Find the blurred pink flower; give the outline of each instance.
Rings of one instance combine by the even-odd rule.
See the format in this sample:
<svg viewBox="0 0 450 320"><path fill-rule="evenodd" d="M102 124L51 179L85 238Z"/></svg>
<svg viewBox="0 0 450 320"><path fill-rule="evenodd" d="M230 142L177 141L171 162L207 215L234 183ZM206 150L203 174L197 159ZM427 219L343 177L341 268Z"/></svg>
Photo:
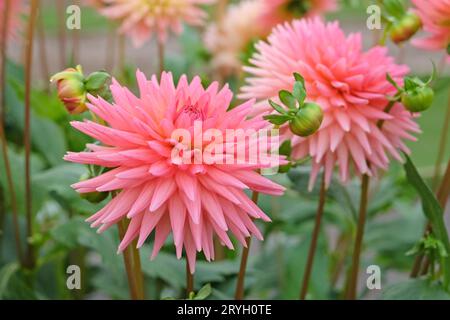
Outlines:
<svg viewBox="0 0 450 320"><path fill-rule="evenodd" d="M336 10L338 6L337 0L265 0L261 0L264 4L264 9L261 18L261 22L267 26L271 30L275 26L280 23L292 20L292 19L302 17L309 17L317 15L321 15L327 12Z"/></svg>
<svg viewBox="0 0 450 320"><path fill-rule="evenodd" d="M238 74L242 68L242 56L252 41L266 37L277 24L304 16L317 15L336 9L337 5L335 0L310 0L304 1L307 12L305 13L298 10L292 10L288 7L291 0L246 0L235 4L229 5L222 22L220 24L214 23L207 28L204 39L206 48L213 54L212 67L223 75L228 76L232 74ZM297 1L295 9L299 7L299 1Z"/></svg>
<svg viewBox="0 0 450 320"><path fill-rule="evenodd" d="M22 0L9 0L9 9L6 13L8 21L7 28L7 38L13 38L17 36L21 28L22 23L21 22L21 16L25 11L24 4ZM5 14L6 6L6 0L0 0L0 15L2 18ZM0 38L3 33L3 18L0 22Z"/></svg>
<svg viewBox="0 0 450 320"><path fill-rule="evenodd" d="M152 257L156 256L171 230L178 257L180 257L184 246L192 273L195 267L196 251L203 251L207 260L214 259L213 235L217 234L218 238L229 248L234 248L226 232L232 233L244 246L246 237L252 234L261 240L262 236L251 219L271 220L247 197L244 189L280 196L284 191L283 187L260 175L255 171L268 165L260 162L241 164L234 162L230 164L187 164L174 161L172 153L179 140L174 140L172 135L176 129L186 129L195 136L194 123L200 121L204 130L213 129L223 132L230 129L258 129L267 127L267 122L260 118L246 120L254 102L250 100L227 112L233 95L226 85L220 92L217 82L212 84L205 90L198 76L190 84L183 75L175 87L171 73L163 73L159 84L155 75L148 81L141 72L136 72L141 97L137 97L114 80L111 88L115 104L111 104L100 98L90 97L89 109L108 123L109 127L89 121L71 123L74 127L100 141L104 145L91 144L87 146L91 152L69 153L64 158L69 161L113 168L109 171L92 179L76 183L72 186L80 193L99 191L121 191L105 207L88 219L94 228L100 226L99 231L103 231L123 219L132 219L118 250L123 250L137 237L139 248L155 229L155 237ZM197 145L194 139L182 142L192 147L187 157L192 157L206 145ZM234 138L223 140L228 144L235 144ZM220 156L231 156L226 150Z"/></svg>
<svg viewBox="0 0 450 320"><path fill-rule="evenodd" d="M295 160L312 156L312 169L309 188L313 187L317 174L322 166L325 170L326 185L329 185L334 167L338 165L341 182L349 179L351 167L357 175L375 175L378 169L387 169L389 162L389 154L398 160L402 160L398 150L409 152L403 140L416 140L410 133L420 131L411 114L401 104L396 103L388 114L384 112L388 102L385 95L394 95L396 90L386 79L387 72L399 83L403 83L403 76L409 71L407 66L395 64L393 58L388 55L386 47L375 47L363 53L361 34L351 34L347 38L336 22L326 24L318 18L314 19L295 20L290 24L279 25L268 38L268 43L260 41L257 45L257 52L250 61L255 67L243 67L252 76L247 79L248 85L242 88L241 98L255 98L260 99L255 112L259 114L272 111L267 102L268 98L278 101L277 94L281 89L292 90L294 80L293 73L298 72L304 77L307 94L307 101L314 101L322 106L324 113L324 119L318 132L310 137L303 138L292 134L286 126L282 130L285 139L291 139L293 150L292 156ZM384 120L382 129L378 129L377 122Z"/></svg>
<svg viewBox="0 0 450 320"><path fill-rule="evenodd" d="M132 39L135 46L140 48L155 32L160 42L165 42L169 31L179 34L182 30L182 24L185 23L195 26L199 26L203 24L208 14L201 8L201 5L215 2L215 0L110 0L105 1L106 5L99 9L102 14L111 19L120 21L121 25L119 32L129 35Z"/></svg>
<svg viewBox="0 0 450 320"><path fill-rule="evenodd" d="M450 38L450 0L413 0L414 5L417 7L416 11L420 17L425 31L430 34L425 38L419 39L415 39L411 42L418 47L430 50L446 50L449 54ZM450 62L450 56L448 53L447 57L447 61Z"/></svg>
<svg viewBox="0 0 450 320"><path fill-rule="evenodd" d="M264 9L264 3L260 0L248 0L235 4L229 5L221 23L220 24L214 23L207 28L204 38L206 48L212 53L212 68L217 71L226 76L239 73L242 67L241 55L252 40L266 36L270 31L260 19Z"/></svg>

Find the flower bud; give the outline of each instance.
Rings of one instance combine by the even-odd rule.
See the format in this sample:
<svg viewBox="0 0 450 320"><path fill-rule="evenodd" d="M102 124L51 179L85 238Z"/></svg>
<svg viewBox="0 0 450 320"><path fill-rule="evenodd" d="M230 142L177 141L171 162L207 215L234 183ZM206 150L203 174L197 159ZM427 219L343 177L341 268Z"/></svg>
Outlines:
<svg viewBox="0 0 450 320"><path fill-rule="evenodd" d="M56 81L59 99L61 100L70 114L78 114L83 112L87 110L86 103L86 97L87 91L85 87L85 80L82 71L81 66L77 66L76 68L69 68L52 76L50 81L52 82Z"/></svg>
<svg viewBox="0 0 450 320"><path fill-rule="evenodd" d="M391 40L395 43L398 44L411 38L421 27L422 23L418 15L412 12L407 12L402 18L394 23L391 28L390 33Z"/></svg>
<svg viewBox="0 0 450 320"><path fill-rule="evenodd" d="M434 97L434 90L427 86L417 87L412 90L408 90L402 93L401 98L402 103L408 111L413 112L421 112L426 110L431 107Z"/></svg>
<svg viewBox="0 0 450 320"><path fill-rule="evenodd" d="M299 136L305 137L315 133L319 129L323 119L323 112L321 108L318 104L308 102L303 105L298 111L294 118L289 121L289 127L293 133Z"/></svg>
<svg viewBox="0 0 450 320"><path fill-rule="evenodd" d="M110 193L106 192L102 192L94 191L96 192L82 193L81 192L80 197L90 202L91 203L99 203L105 199L108 195ZM80 179L79 181L83 181L92 178L89 174L83 174Z"/></svg>

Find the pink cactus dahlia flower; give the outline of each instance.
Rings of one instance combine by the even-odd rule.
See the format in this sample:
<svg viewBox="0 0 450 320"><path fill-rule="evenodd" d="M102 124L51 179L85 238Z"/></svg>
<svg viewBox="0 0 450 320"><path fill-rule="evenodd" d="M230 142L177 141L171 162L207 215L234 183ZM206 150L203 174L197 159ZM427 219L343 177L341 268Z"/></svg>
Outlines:
<svg viewBox="0 0 450 320"><path fill-rule="evenodd" d="M20 30L21 24L21 14L23 14L25 9L24 4L22 0L9 0L9 10L5 14L6 6L6 0L0 0L0 15L2 18L6 14L8 21L6 35L7 33L7 38L11 38L17 36ZM3 18L0 22L0 38L3 33Z"/></svg>
<svg viewBox="0 0 450 320"><path fill-rule="evenodd" d="M139 47L143 45L145 41L149 39L153 33L157 34L159 41L165 41L169 30L177 34L182 33L182 22L196 26L202 25L207 15L207 14L199 5L213 3L216 0L107 0L107 5L99 9L102 14L111 19L120 21L121 25L119 32L127 34L131 36L135 46Z"/></svg>
<svg viewBox="0 0 450 320"><path fill-rule="evenodd" d="M326 24L318 18L313 19L295 20L291 24L279 25L268 38L268 42L258 42L257 47L258 52L250 62L255 66L244 69L253 76L247 79L248 85L243 87L241 97L246 98L252 97L262 100L257 104L256 113L262 113L271 110L267 102L269 98L277 101L277 93L282 89L292 90L294 81L293 73L298 72L304 77L307 94L307 100L317 102L323 108L324 118L321 126L317 133L305 138L293 135L287 127L281 128L285 139L290 139L293 147L292 159L301 159L307 156L312 156L312 170L309 187L312 188L321 166L325 169L326 184L329 185L334 167L338 165L341 181L348 181L351 167L357 175L367 174L372 175L376 174L378 169L387 169L389 161L388 154L401 161L399 150L409 152L404 140L416 140L410 133L420 131L411 114L400 103L396 103L388 114L384 111L388 103L386 96L395 94L396 90L386 79L386 73L390 74L398 83L402 83L403 76L408 72L408 67L394 63L394 59L387 55L387 49L383 47L376 47L364 52L361 47L361 34L351 34L347 38L336 22ZM385 121L381 129L377 125L381 119Z"/></svg>
<svg viewBox="0 0 450 320"><path fill-rule="evenodd" d="M163 73L159 84L155 76L148 81L141 72L136 72L141 97L136 96L113 80L111 89L115 103L111 104L100 98L90 97L89 109L110 125L106 126L89 121L71 123L75 128L100 141L103 145L88 144L90 152L68 153L64 159L73 162L103 166L112 169L99 176L73 185L78 192L85 193L100 191L116 191L120 193L103 208L88 219L94 227L100 226L101 232L123 219L130 218L130 224L118 250L123 250L137 237L139 248L155 229L155 238L152 257L156 256L171 230L178 257L180 257L184 246L192 273L195 269L196 251L203 251L207 260L214 259L213 234L217 236L228 248L234 248L226 232L232 233L245 246L245 238L253 234L258 238L263 238L251 219L271 220L247 197L244 189L275 195L281 195L285 189L254 171L269 165L259 160L251 163L228 162L224 164L216 163L180 162L172 153L179 140L172 137L176 130L184 129L192 133L193 140L183 140L183 144L189 146L189 151L183 149L190 159L206 148L208 144L197 144L195 124L201 123L205 133L209 128L223 133L231 129L257 130L268 126L262 118L245 119L254 104L251 100L227 112L233 94L226 86L219 92L217 83L211 84L207 89L203 88L199 78L195 77L190 84L183 75L175 87L171 73ZM224 151L218 157L235 157L235 153ZM227 146L235 144L234 137L223 141Z"/></svg>
<svg viewBox="0 0 450 320"><path fill-rule="evenodd" d="M447 61L450 62L450 0L413 0L414 5L417 7L416 11L419 15L422 21L424 28L424 30L430 34L428 37L420 39L413 40L413 44L419 47L430 50L447 50Z"/></svg>

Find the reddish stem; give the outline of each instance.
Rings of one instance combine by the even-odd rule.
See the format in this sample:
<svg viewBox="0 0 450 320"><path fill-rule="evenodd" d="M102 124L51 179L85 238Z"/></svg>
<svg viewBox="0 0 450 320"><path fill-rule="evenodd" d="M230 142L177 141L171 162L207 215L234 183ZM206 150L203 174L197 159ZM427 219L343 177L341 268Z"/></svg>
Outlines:
<svg viewBox="0 0 450 320"><path fill-rule="evenodd" d="M31 145L31 129L30 125L31 103L30 104L31 90L32 64L33 43L37 12L39 4L39 0L31 0L30 13L28 24L26 47L25 54L25 116L24 135L25 157L25 201L26 217L27 242L26 265L30 269L34 267L35 263L34 250L33 246L29 240L32 239L33 231L32 202L31 177L30 165Z"/></svg>
<svg viewBox="0 0 450 320"><path fill-rule="evenodd" d="M22 248L20 238L20 229L18 219L18 211L15 191L13 181L12 173L9 161L8 148L4 126L6 103L5 88L6 90L6 62L7 42L8 26L10 2L12 0L6 0L3 14L2 29L2 33L0 36L1 45L0 50L0 105L0 140L2 151L3 160L5 167L7 181L10 197L10 203L12 211L13 223L15 238L16 251L18 259L22 265L24 261Z"/></svg>

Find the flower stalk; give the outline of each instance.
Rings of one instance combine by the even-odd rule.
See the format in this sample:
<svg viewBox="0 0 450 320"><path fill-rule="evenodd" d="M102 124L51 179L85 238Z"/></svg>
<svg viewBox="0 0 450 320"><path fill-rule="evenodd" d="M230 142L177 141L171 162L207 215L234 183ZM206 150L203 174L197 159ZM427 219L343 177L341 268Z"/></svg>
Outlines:
<svg viewBox="0 0 450 320"><path fill-rule="evenodd" d="M450 130L450 90L449 88L449 92L448 103L446 113L442 130L441 131L438 154L437 156L434 170L433 181L432 183L433 189L436 189L439 179L441 173L441 169L447 143L449 128Z"/></svg>
<svg viewBox="0 0 450 320"><path fill-rule="evenodd" d="M186 297L189 298L191 294L194 290L194 276L191 272L190 270L189 263L188 259L186 259Z"/></svg>
<svg viewBox="0 0 450 320"><path fill-rule="evenodd" d="M245 277L248 258L251 242L251 237L246 238L246 246L244 247L243 248L239 271L236 288L235 295L235 300L243 300L244 296L244 291ZM252 199L252 201L256 204L257 204L259 196L259 192L253 192Z"/></svg>
<svg viewBox="0 0 450 320"><path fill-rule="evenodd" d="M0 140L2 151L1 150L6 174L7 182L10 198L10 202L12 213L16 252L19 261L23 266L24 259L21 242L19 222L18 221L18 212L16 195L14 187L12 173L9 158L8 148L4 126L6 103L5 88L6 90L6 60L7 44L8 20L9 16L8 14L11 0L6 0L2 20L2 33L0 36L0 82Z"/></svg>
<svg viewBox="0 0 450 320"><path fill-rule="evenodd" d="M311 276L314 260L314 256L316 251L318 238L319 236L321 223L324 211L324 208L326 200L326 194L327 192L325 182L325 175L323 174L320 190L319 201L315 219L315 222L312 236L307 259L302 285L300 293L300 300L305 300L307 294L309 282Z"/></svg>
<svg viewBox="0 0 450 320"><path fill-rule="evenodd" d="M33 236L32 198L30 161L31 151L31 125L30 121L31 111L31 86L32 64L34 32L38 8L39 4L39 0L31 0L30 12L28 24L27 37L25 56L25 116L24 135L25 157L25 205L26 221L27 239L26 266L31 269L34 268L35 262L35 253L33 244L29 241Z"/></svg>
<svg viewBox="0 0 450 320"><path fill-rule="evenodd" d="M347 291L346 298L350 300L355 300L357 294L358 274L359 272L360 258L365 226L367 210L368 200L369 180L369 176L365 174L362 178L361 187L361 193L359 213L357 225L355 242L354 246L350 276Z"/></svg>

